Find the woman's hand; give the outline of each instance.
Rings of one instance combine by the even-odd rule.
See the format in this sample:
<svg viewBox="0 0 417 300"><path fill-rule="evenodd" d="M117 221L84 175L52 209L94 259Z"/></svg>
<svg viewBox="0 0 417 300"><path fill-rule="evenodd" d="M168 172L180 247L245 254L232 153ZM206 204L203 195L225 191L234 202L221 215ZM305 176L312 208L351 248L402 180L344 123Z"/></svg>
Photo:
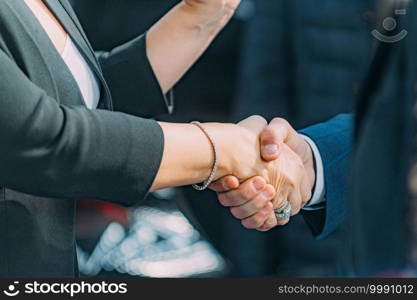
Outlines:
<svg viewBox="0 0 417 300"><path fill-rule="evenodd" d="M170 11L148 31L146 37L147 55L153 70L157 78L162 91L164 93L168 92L198 59L204 52L216 36L228 22L233 15L241 0L183 0Z"/></svg>
<svg viewBox="0 0 417 300"><path fill-rule="evenodd" d="M219 29L224 27L231 18L242 0L183 0L183 2L187 8L188 8L196 14L202 17L202 24L212 26L214 29L218 24Z"/></svg>
<svg viewBox="0 0 417 300"><path fill-rule="evenodd" d="M206 123L204 125L213 137L214 140L217 145L219 154L219 170L216 179L219 179L227 175L233 175L241 182L257 175L264 176L267 181L269 176L267 168L269 164L262 159L260 152L260 141L259 137L263 130L267 127L267 123L265 119L259 116L252 116L237 124Z"/></svg>

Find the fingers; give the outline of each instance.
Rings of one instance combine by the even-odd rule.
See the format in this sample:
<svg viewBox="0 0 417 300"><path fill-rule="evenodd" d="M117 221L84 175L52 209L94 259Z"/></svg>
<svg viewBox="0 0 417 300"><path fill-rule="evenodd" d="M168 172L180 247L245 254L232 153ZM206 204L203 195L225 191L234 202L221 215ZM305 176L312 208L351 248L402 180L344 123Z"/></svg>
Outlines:
<svg viewBox="0 0 417 300"><path fill-rule="evenodd" d="M219 194L218 197L221 204L226 207L237 207L242 205L250 201L256 197L260 192L264 190L267 184L264 178L258 176L253 178L246 181L240 185L238 189L232 190L231 191Z"/></svg>
<svg viewBox="0 0 417 300"><path fill-rule="evenodd" d="M272 211L263 225L259 227L258 226L257 230L262 232L266 232L278 226L279 224L274 212ZM283 223L282 225L284 225Z"/></svg>
<svg viewBox="0 0 417 300"><path fill-rule="evenodd" d="M286 141L289 134L289 130L290 126L289 126L288 122L283 119L275 118L262 133L260 138L261 142L261 154L264 160L271 161L277 159L279 155L279 146Z"/></svg>
<svg viewBox="0 0 417 300"><path fill-rule="evenodd" d="M286 183L285 183L283 184L282 184L278 191L277 190L276 195L273 201L272 200L273 206L273 208L276 209L283 208L281 207L285 206L288 201L288 199L292 186Z"/></svg>
<svg viewBox="0 0 417 300"><path fill-rule="evenodd" d="M231 208L231 212L234 217L238 219L242 220L254 215L259 212L264 214L268 214L269 212L265 212L264 208L271 202L275 195L275 189L271 185L267 185L264 190L260 192L250 201L240 206Z"/></svg>
<svg viewBox="0 0 417 300"><path fill-rule="evenodd" d="M238 179L234 176L226 176L213 183L209 186L210 189L218 193L222 193L230 191L239 188L240 183Z"/></svg>
<svg viewBox="0 0 417 300"><path fill-rule="evenodd" d="M266 220L262 225L257 227L256 230L260 231L261 232L266 232L278 226L282 226L280 227L287 225L290 221L290 219L278 219L276 216L274 211L272 211Z"/></svg>
<svg viewBox="0 0 417 300"><path fill-rule="evenodd" d="M292 207L292 214L300 210L300 203L301 199L296 198L296 194L293 191L291 185L284 183L277 192L276 196L272 202L273 206L273 209L277 209L281 208L286 205L287 202L291 203ZM290 221L290 219L277 219L274 210L262 225L255 229L262 232L266 232L278 226L283 226L287 225ZM294 204L295 210L293 207Z"/></svg>
<svg viewBox="0 0 417 300"><path fill-rule="evenodd" d="M258 229L266 223L271 214L273 214L273 207L271 202L269 202L261 211L250 217L243 220L242 221L242 226L248 229Z"/></svg>

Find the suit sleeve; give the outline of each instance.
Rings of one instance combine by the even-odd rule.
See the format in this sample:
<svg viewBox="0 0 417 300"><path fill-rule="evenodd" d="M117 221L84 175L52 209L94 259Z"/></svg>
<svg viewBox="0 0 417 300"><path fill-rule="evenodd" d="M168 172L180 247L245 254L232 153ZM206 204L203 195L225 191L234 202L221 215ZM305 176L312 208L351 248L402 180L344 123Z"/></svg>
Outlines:
<svg viewBox="0 0 417 300"><path fill-rule="evenodd" d="M116 48L109 52L98 52L97 57L103 70L106 81L108 84L112 95L114 110L142 117L154 117L159 115L172 113L174 107L173 92L171 91L164 95L148 59L146 52L146 35L142 35Z"/></svg>
<svg viewBox="0 0 417 300"><path fill-rule="evenodd" d="M303 216L317 238L321 239L325 238L337 229L345 220L348 213L348 195L347 191L348 183L348 176L350 169L350 164L353 142L353 133L354 119L352 114L342 114L327 122L312 126L305 129L299 132L309 137L314 141L320 152L323 163L326 192L326 198L325 209L317 211L303 211Z"/></svg>
<svg viewBox="0 0 417 300"><path fill-rule="evenodd" d="M155 121L138 118L121 113L87 109L82 107L69 107L60 105L43 90L31 82L12 60L0 49L0 166L0 186L44 197L67 198L85 198L109 201L126 205L132 205L146 196L153 182L160 165L164 144L162 128Z"/></svg>

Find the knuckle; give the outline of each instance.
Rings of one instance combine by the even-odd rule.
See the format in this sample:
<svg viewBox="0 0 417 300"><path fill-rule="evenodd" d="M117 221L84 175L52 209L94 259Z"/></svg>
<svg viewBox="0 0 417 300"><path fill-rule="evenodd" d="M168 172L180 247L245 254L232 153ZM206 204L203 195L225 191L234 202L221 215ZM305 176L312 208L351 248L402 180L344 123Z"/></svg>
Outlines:
<svg viewBox="0 0 417 300"><path fill-rule="evenodd" d="M226 207L230 206L230 202L229 197L227 194L218 194L218 199L221 205L225 207Z"/></svg>
<svg viewBox="0 0 417 300"><path fill-rule="evenodd" d="M307 204L312 198L313 195L311 190L307 190L305 193L305 199L303 200L303 204Z"/></svg>
<svg viewBox="0 0 417 300"><path fill-rule="evenodd" d="M248 182L248 183L244 185L241 189L238 190L239 193L242 198L248 201L254 197L254 195L255 197L257 192L255 189L252 183L253 182Z"/></svg>
<svg viewBox="0 0 417 300"><path fill-rule="evenodd" d="M245 218L246 217L245 212L246 211L242 208L238 207L233 207L235 208L231 208L230 210L233 216L237 219L241 220Z"/></svg>
<svg viewBox="0 0 417 300"><path fill-rule="evenodd" d="M283 195L284 194L279 194L273 201L273 205L274 209L277 209L282 207L288 200L287 201L287 196Z"/></svg>
<svg viewBox="0 0 417 300"><path fill-rule="evenodd" d="M263 224L261 220L257 218L248 218L250 219L243 220L242 223L243 226L248 229L254 229L259 228Z"/></svg>
<svg viewBox="0 0 417 300"><path fill-rule="evenodd" d="M286 220L281 220L277 221L277 225L280 226L284 226L288 224L290 220L288 219Z"/></svg>
<svg viewBox="0 0 417 300"><path fill-rule="evenodd" d="M253 229L255 228L251 226L251 223L246 220L243 220L241 223L244 228L249 229Z"/></svg>
<svg viewBox="0 0 417 300"><path fill-rule="evenodd" d="M227 178L222 178L218 183L219 188L221 188L225 191L229 190L228 189L228 185Z"/></svg>
<svg viewBox="0 0 417 300"><path fill-rule="evenodd" d="M257 199L251 202L250 203L250 209L254 211L258 211L265 207L265 203L266 204L264 199L260 197L257 198Z"/></svg>
<svg viewBox="0 0 417 300"><path fill-rule="evenodd" d="M301 208L301 207L300 203L297 203L293 204L293 205L291 213L291 216L295 216L296 215L300 212Z"/></svg>
<svg viewBox="0 0 417 300"><path fill-rule="evenodd" d="M272 200L276 197L277 193L277 192L274 186L270 184L268 184L265 189L265 190L269 195L267 196L269 196L268 200Z"/></svg>

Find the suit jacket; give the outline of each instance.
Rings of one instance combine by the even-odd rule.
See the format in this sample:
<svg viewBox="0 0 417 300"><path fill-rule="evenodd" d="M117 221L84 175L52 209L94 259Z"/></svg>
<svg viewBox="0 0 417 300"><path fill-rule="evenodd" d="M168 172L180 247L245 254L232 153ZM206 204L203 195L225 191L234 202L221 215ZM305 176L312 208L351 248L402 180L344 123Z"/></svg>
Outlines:
<svg viewBox="0 0 417 300"><path fill-rule="evenodd" d="M408 37L394 44L380 43L368 75L363 85L358 102L355 120L350 116L340 116L326 123L302 131L316 141L322 153L326 176L327 202L324 218L320 220L320 216L323 212L305 213L306 218L321 238L332 232L347 215L351 230L350 245L346 250L346 257L353 260L356 275L366 276L404 270L408 266L410 255L410 223L408 211L410 207L408 200L410 198L408 185L410 168L413 156L415 131L415 105L417 78L417 63L415 57L417 42L416 1L410 3L407 18L397 20L400 28L407 28ZM351 171L347 161L353 140L355 140ZM346 194L348 181L351 188ZM347 180L345 174L349 174L350 180ZM356 122L355 131L353 126ZM348 205L347 199L351 200Z"/></svg>
<svg viewBox="0 0 417 300"><path fill-rule="evenodd" d="M406 268L410 257L410 223L408 211L410 211L408 182L415 140L415 114L417 75L417 63L415 56L417 49L417 1L410 1L406 16L396 16L399 30L407 29L408 36L399 42L393 44L381 43L358 103L356 130L356 144L352 175L354 182L351 194L351 216L353 259L357 274L363 276L379 274L389 271L400 271ZM398 7L404 9L404 5Z"/></svg>
<svg viewBox="0 0 417 300"><path fill-rule="evenodd" d="M352 111L359 84L364 76L371 57L371 28L364 18L374 7L374 0L359 0L349 1L349 7L344 0L323 0L319 5L313 0L287 0L275 1L255 0L256 10L254 17L250 20L244 45L242 69L240 75L238 96L235 100L233 120L237 121L252 114L259 114L269 119L279 116L289 120L295 128L299 128L325 121L340 113ZM251 232L243 229L239 223L228 218L223 222L228 225L227 235L221 246L228 245L231 260L236 265L239 272L245 276L263 276L267 274L276 274L286 276L339 276L351 271L351 266L343 262L342 251L346 238L346 230L343 226L329 227L334 235L316 242L301 216L295 216L286 228L278 228L266 234ZM218 229L225 233L225 227L222 223ZM243 247L248 250L243 252L237 250ZM196 201L196 206L202 207L200 201ZM339 208L336 202L335 209Z"/></svg>
<svg viewBox="0 0 417 300"><path fill-rule="evenodd" d="M352 114L341 114L329 121L309 127L301 131L301 133L308 136L313 139L319 150L322 157L325 178L326 196L326 208L322 211L303 211L304 217L318 239L326 238L345 222L348 212L348 176L350 168L353 144L354 118Z"/></svg>
<svg viewBox="0 0 417 300"><path fill-rule="evenodd" d="M71 277L77 275L74 235L74 211L76 198L105 200L130 206L146 196L159 167L163 150L163 132L156 122L125 114L147 117L171 111L172 105L162 93L146 56L144 35L109 52L100 53L97 58L67 0L44 0L67 31L94 72L101 85L100 109L92 110L86 109L79 89L73 77L38 21L23 1L0 0L0 97L1 101L0 118L0 215L0 276L5 277Z"/></svg>
<svg viewBox="0 0 417 300"><path fill-rule="evenodd" d="M358 88L367 70L371 56L372 37L369 33L373 28L366 20L366 16L374 10L375 0L351 0L349 7L344 0L323 0L319 5L313 0L288 0L274 1L256 0L256 16L249 22L248 35L245 41L243 55L244 63L241 70L239 92L234 111L236 121L251 114L259 114L269 119L278 116L289 119L292 125L300 129L310 125L325 121L340 113L352 112Z"/></svg>

